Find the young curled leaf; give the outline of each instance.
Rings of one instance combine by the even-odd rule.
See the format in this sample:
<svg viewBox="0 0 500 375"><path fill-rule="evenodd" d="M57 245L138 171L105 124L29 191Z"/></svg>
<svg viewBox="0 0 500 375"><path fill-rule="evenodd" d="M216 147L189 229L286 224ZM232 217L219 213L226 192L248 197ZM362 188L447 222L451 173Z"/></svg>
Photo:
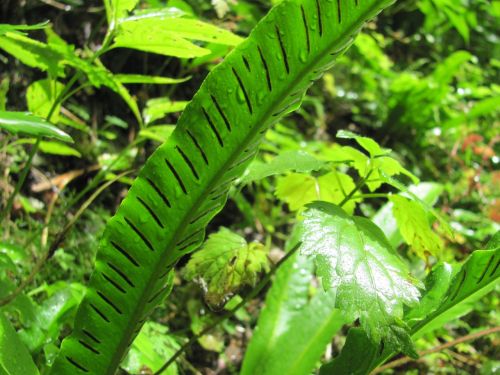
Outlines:
<svg viewBox="0 0 500 375"><path fill-rule="evenodd" d="M219 232L211 235L204 245L201 251L194 254L184 270L184 275L187 280L194 280L201 284L205 291L205 299L208 305L214 308L220 308L228 299L232 295L245 285L254 286L258 279L259 274L269 270L269 261L267 255L267 249L261 243L247 243L245 239L223 227Z"/></svg>

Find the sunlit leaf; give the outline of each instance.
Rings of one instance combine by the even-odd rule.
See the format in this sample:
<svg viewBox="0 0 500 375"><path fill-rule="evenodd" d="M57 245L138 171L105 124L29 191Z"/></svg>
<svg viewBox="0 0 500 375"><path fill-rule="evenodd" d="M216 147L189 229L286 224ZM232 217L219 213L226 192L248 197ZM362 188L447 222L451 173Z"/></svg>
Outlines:
<svg viewBox="0 0 500 375"><path fill-rule="evenodd" d="M171 135L175 128L175 125L158 125L156 126L150 126L146 128L141 129L139 133L139 137L141 137L156 141L161 143L166 142Z"/></svg>
<svg viewBox="0 0 500 375"><path fill-rule="evenodd" d="M476 301L492 290L496 285L500 276L500 233L497 233L487 245L487 250L476 250L470 255L457 273L453 273L453 278L450 278L450 272L439 272L440 277L438 281L434 282L432 288L423 296L438 294L442 296L441 299L437 298L432 299L440 303L432 309L427 307L426 315L419 313L419 308L414 312L410 311L409 316L414 319L419 317L422 319L412 326L413 335L416 339L426 333L441 327L447 322L460 317L473 309ZM438 291L443 288L443 285L449 285L445 295Z"/></svg>
<svg viewBox="0 0 500 375"><path fill-rule="evenodd" d="M393 247L396 248L404 242L404 240L399 231L396 219L393 213L393 203L389 201L383 206L379 210L372 218L373 222L382 229L387 238ZM442 193L444 188L443 185L433 182L422 182L417 185L410 185L407 190L416 196L428 205L428 207L432 207L437 201Z"/></svg>
<svg viewBox="0 0 500 375"><path fill-rule="evenodd" d="M38 116L43 118L47 118L53 106L53 104L58 96L65 87L62 83L48 79L36 81L27 88L26 98L29 111ZM59 121L60 103L55 106L50 119L55 123Z"/></svg>
<svg viewBox="0 0 500 375"><path fill-rule="evenodd" d="M81 153L74 148L62 143L54 141L42 141L40 144L40 151L44 152L44 153L53 155L70 156L81 157Z"/></svg>
<svg viewBox="0 0 500 375"><path fill-rule="evenodd" d="M2 36L0 36L0 49L2 49L13 56L24 64L44 71L48 71L51 76L64 76L63 65L63 57L61 53L51 48L46 44L17 33L7 32Z"/></svg>
<svg viewBox="0 0 500 375"><path fill-rule="evenodd" d="M4 24L0 24L0 36L5 34L8 32L16 33L21 33L22 35L23 31L25 31L36 30L46 28L48 25L49 21L45 21L37 24L31 25L22 25Z"/></svg>
<svg viewBox="0 0 500 375"><path fill-rule="evenodd" d="M189 102L187 101L172 101L168 98L154 98L156 99L151 99L146 103L146 107L143 114L145 123L148 124L153 122L164 117L168 114L183 111L186 106Z"/></svg>
<svg viewBox="0 0 500 375"><path fill-rule="evenodd" d="M393 212L396 219L399 230L405 241L420 258L427 259L429 255L433 255L439 257L443 247L443 243L440 237L432 230L427 216L427 212L423 209L420 203L408 199L400 195L393 195L389 198L393 205Z"/></svg>
<svg viewBox="0 0 500 375"><path fill-rule="evenodd" d="M344 199L355 187L355 185L351 177L343 173L333 171L317 178L308 174L292 173L284 177L280 177L277 182L276 195L279 199L287 203L292 211L299 210L307 204L316 200L320 200L337 204L341 203ZM358 200L350 200L342 207L346 212L351 213L354 211L355 205Z"/></svg>
<svg viewBox="0 0 500 375"><path fill-rule="evenodd" d="M126 47L143 51L183 58L191 58L210 54L209 50L194 44L189 40L202 41L234 46L240 43L242 39L234 34L228 31L207 23L194 19L179 17L178 13L173 14L168 8L162 11L143 12L120 21L114 47Z"/></svg>
<svg viewBox="0 0 500 375"><path fill-rule="evenodd" d="M281 153L268 163L266 163L255 161L251 164L241 179L241 183L247 183L265 178L271 176L284 173L290 171L303 173L320 170L326 165L326 163L317 159L308 153L303 151L286 151Z"/></svg>
<svg viewBox="0 0 500 375"><path fill-rule="evenodd" d="M335 205L323 202L316 202L309 205L303 215L304 219L297 226L302 254L314 256L317 266L317 275L322 278L324 288L333 288L336 292L335 305L348 316L358 317L371 339L376 343L383 339L386 346L402 350L411 355L415 355L407 329L402 321L404 305L412 305L418 302L419 293L405 265L388 242L381 230L367 219L349 215Z"/></svg>

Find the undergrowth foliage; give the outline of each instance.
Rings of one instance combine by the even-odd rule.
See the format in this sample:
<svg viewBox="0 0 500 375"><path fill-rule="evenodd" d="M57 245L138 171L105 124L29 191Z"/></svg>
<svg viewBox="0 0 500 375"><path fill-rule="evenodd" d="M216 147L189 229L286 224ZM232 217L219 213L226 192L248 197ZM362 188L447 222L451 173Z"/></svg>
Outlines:
<svg viewBox="0 0 500 375"><path fill-rule="evenodd" d="M333 374L366 374L384 369L383 364L399 352L418 360L418 341L474 309L474 304L496 287L500 272L500 239L495 223L485 229L486 247L461 255L462 263L453 262L450 246L463 243L459 226L447 209L433 208L446 187L436 182L420 182L421 170L402 166L412 155L360 134L358 127L350 121L348 130L328 130L322 100L307 91L321 78L324 96L351 96L337 89L330 69L340 60L346 70L346 53L364 25L392 4L394 0L294 0L270 1L274 6L254 27L245 39L226 29L197 19L194 12L210 5L176 0L156 10L137 0L104 0L106 31L102 44L94 49L78 49L61 38L48 22L31 25L0 24L0 49L30 67L46 72L48 77L32 82L26 90L27 112L6 110L8 81L0 81L0 129L10 136L1 144L7 156L18 143L31 145L22 166L16 166L17 180L6 192L0 219L6 223L5 239L25 233L24 225L12 229L18 207L33 215L40 213L22 191L39 153L78 158L86 156L73 131L62 131L60 125L85 133L90 116L75 105L65 105L74 94L106 87L123 101L138 125L137 137L118 153L99 155L96 165L72 171L55 180L33 183L32 191L46 192L50 202L40 231L40 251L30 276L15 285L28 258L22 247L3 240L0 245L0 374L13 375L115 374L121 368L132 373L146 371L176 375L180 370L176 361L194 343L223 357L224 341L212 330L232 316L250 326L250 310L241 309L251 300L267 291L252 333L240 341L250 341L240 359L241 367L229 369L230 373L274 375ZM390 60L372 37L362 33L347 73L357 75L363 62L372 65L368 73L355 78L373 91L381 78L387 107L379 116L387 121L389 135L400 134L414 120L414 135L394 144L422 144L432 129L432 117L444 116L444 130L494 113L497 100L486 96L496 88L477 90L478 104L465 116L440 114L440 103L451 96L449 89L461 65L471 62L471 55L464 51L455 52L421 80L410 74L395 74ZM50 258L62 265L79 262L60 249L73 226L102 192L117 181L130 187L126 193L116 198L117 212L105 223L88 284L43 285L28 294L23 292ZM180 78L141 74L116 74L106 67L103 56L121 48L182 59ZM191 100L172 101L169 96L147 100L141 114L138 98L130 93L128 85L173 85L170 94L198 67L221 58ZM212 233L211 220L224 208L229 197L249 227L238 232L232 222ZM58 197L69 199L60 211L68 212L89 193L89 197L52 238L48 233ZM230 1L212 1L210 7L221 20L234 9L249 16L259 5ZM188 315L177 334L163 325L167 314L156 320L154 309L167 303L171 314ZM71 200L62 193L73 179L98 169L95 178ZM292 113L318 125L307 141L303 131L287 127L285 117ZM101 131L91 136L115 140L112 128L126 129L129 125L119 117L108 115ZM331 357L332 338L348 325L346 340L338 355ZM452 24L464 41L471 39L468 26L452 15ZM366 123L373 107L353 110L352 122ZM484 163L495 155L492 142L490 148L473 149ZM189 289L187 302L182 302L185 285L195 282L202 292ZM165 124L162 120L182 111L176 125ZM149 144L160 144L150 156L139 150ZM59 347L55 345L67 324L72 328ZM207 313L201 299L193 300L192 293L203 293L205 305L215 313ZM432 14L430 0L419 3L426 15ZM41 292L49 296L38 305L33 302ZM39 372L32 358L47 361ZM29 33L44 34L46 42L29 37ZM181 332L187 327L194 334L186 341ZM238 332L243 327L225 326L226 331ZM138 172L130 167L135 163L143 164ZM89 213L87 221L99 222Z"/></svg>

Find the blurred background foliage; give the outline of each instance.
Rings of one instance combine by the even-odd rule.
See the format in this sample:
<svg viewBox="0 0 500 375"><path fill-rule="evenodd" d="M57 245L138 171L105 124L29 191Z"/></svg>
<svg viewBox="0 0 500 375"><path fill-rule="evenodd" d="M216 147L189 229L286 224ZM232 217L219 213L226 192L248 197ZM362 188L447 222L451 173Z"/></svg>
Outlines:
<svg viewBox="0 0 500 375"><path fill-rule="evenodd" d="M422 181L435 183L440 192L431 202L452 226L454 237L435 225L442 252L423 261L404 244L397 249L408 257L414 274L423 275L430 265L440 260L459 261L483 245L500 228L500 125L498 117L500 105L500 51L499 36L500 0L400 0L365 27L353 46L308 94L299 110L268 132L257 163L269 162L286 151L306 151L321 160L327 160L338 144L335 136L342 128L373 138ZM76 141L73 145L47 140L34 160L26 185L18 195L8 218L2 224L0 248L0 298L7 296L27 276L45 248L101 182L113 180L123 171L133 171L103 191L84 212L31 283L13 302L0 308L9 315L41 368L52 362L61 337L66 334L92 268L100 234L125 193L133 176L150 154L170 134L179 115L208 72L232 49L229 44L194 42L209 52L200 56L182 59L120 47L100 57L101 64L116 75L131 74L175 79L158 84L125 84L130 95L81 79L81 89L63 104L55 122ZM209 226L208 234L224 225L249 240L266 244L271 260L280 258L288 232L295 219L294 196L279 186L289 186L298 176L289 174L241 182L232 191L227 207ZM158 367L187 339L212 321L213 315L202 301L203 291L186 272L177 272L175 293L161 306L139 336L122 368L132 374ZM88 59L103 41L107 29L103 4L97 0L3 0L0 5L0 23L35 25L50 19L50 29L34 30L28 34L36 40L57 42L51 30L73 46L80 59ZM189 349L170 373L237 373L264 297L260 296ZM141 0L140 9L178 8L189 18L202 20L244 37L277 0ZM462 344L450 350L434 354L395 371L399 373L497 373L500 359L497 338ZM50 95L45 72L31 68L3 50L0 44L0 110L24 110L43 105L43 95ZM418 343L419 350L435 346L439 338L449 340L479 328L498 325L498 295L491 294L476 305L474 311ZM1 204L3 208L24 165L33 139L1 132L0 137ZM370 218L386 203L383 197L360 198L351 209ZM331 343L327 357L336 354L344 341L342 335ZM376 191L382 195L390 191L386 186ZM348 179L355 173L343 169Z"/></svg>

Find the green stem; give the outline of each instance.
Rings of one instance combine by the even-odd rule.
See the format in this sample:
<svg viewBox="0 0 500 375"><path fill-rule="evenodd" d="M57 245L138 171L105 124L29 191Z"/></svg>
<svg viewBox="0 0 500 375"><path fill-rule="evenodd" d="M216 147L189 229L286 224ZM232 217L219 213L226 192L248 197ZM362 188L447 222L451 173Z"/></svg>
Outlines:
<svg viewBox="0 0 500 375"><path fill-rule="evenodd" d="M340 202L339 206L341 207L347 203L347 202L353 198L354 194L360 190L366 183L368 179L373 172L372 168L365 176L358 181L354 189Z"/></svg>
<svg viewBox="0 0 500 375"><path fill-rule="evenodd" d="M378 193L370 193L368 194L361 194L354 196L351 197L351 199L362 199L379 198L387 198L391 195L390 194Z"/></svg>
<svg viewBox="0 0 500 375"><path fill-rule="evenodd" d="M278 269L300 248L301 243L300 242L292 248L276 265L258 284L245 298L232 309L220 316L210 325L205 328L196 335L193 336L172 355L159 370L158 369L153 375L159 375L164 371L189 347L199 339L221 323L232 316L250 300L256 297L269 282Z"/></svg>
<svg viewBox="0 0 500 375"><path fill-rule="evenodd" d="M5 208L2 213L0 222L7 218L12 209L14 201L16 196L19 192L24 184L26 178L31 167L33 159L38 150L41 141L41 137L38 137L29 154L28 159L26 163L21 172L19 179L16 184L15 188L12 194L10 195Z"/></svg>

